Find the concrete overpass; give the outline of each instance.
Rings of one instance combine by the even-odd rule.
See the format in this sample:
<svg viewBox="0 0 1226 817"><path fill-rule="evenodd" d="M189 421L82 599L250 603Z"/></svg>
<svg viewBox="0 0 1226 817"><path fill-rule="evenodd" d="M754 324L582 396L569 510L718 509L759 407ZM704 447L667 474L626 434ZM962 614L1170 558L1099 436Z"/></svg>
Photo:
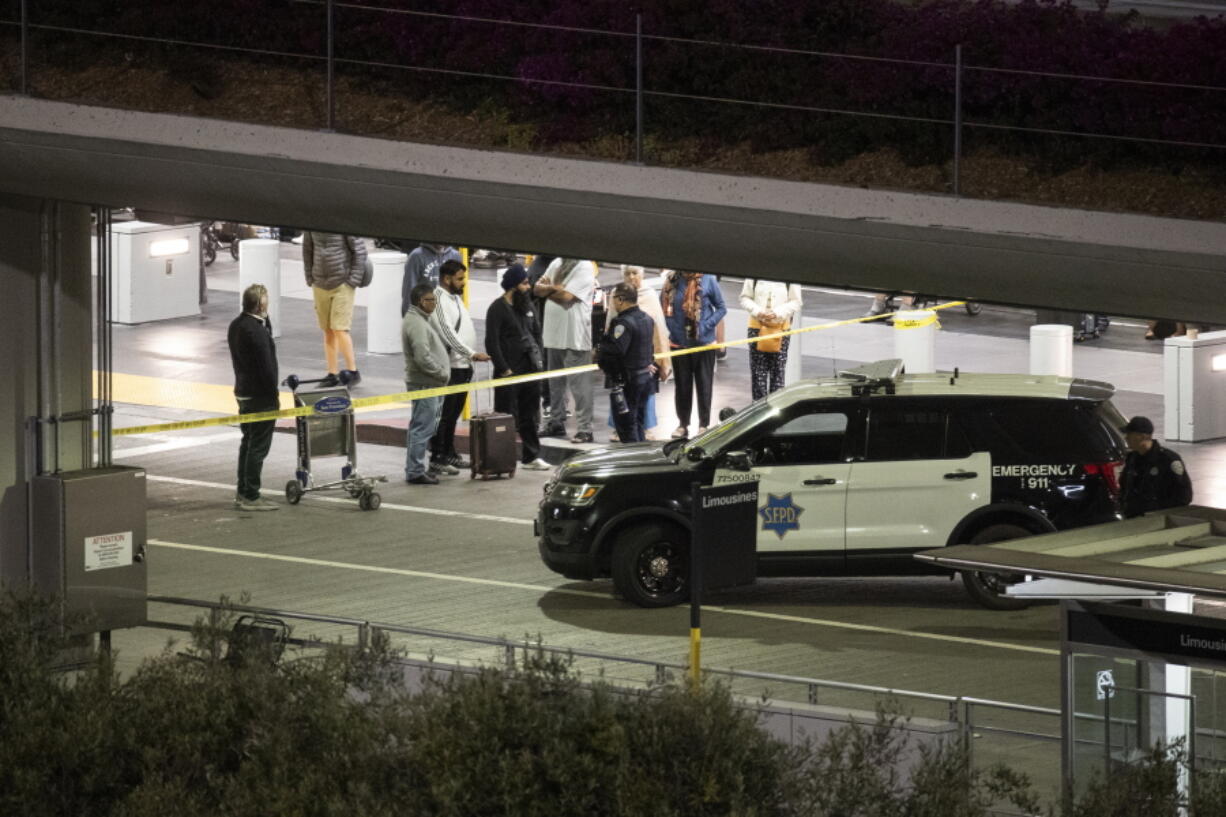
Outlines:
<svg viewBox="0 0 1226 817"><path fill-rule="evenodd" d="M5 97L0 101L0 193L141 208L263 224L282 224L372 235L439 239L459 245L515 248L737 275L767 274L807 283L870 289L902 289L1006 303L1226 324L1226 224L1190 221L783 181L741 176L389 141L353 136Z"/></svg>

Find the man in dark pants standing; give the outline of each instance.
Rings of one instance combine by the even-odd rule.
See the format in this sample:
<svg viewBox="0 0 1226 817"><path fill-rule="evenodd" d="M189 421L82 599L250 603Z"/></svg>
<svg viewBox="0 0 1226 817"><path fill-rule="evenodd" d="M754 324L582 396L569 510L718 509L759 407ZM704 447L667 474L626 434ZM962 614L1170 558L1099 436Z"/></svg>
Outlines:
<svg viewBox="0 0 1226 817"><path fill-rule="evenodd" d="M439 283L435 290L437 305L428 320L442 338L449 352L450 377L447 385L459 385L471 382L474 374L473 363L491 360L488 355L475 350L475 330L468 308L463 299L468 273L466 268L460 261L448 260L441 265L439 272ZM438 428L430 442L430 474L457 475L460 468L469 468L469 463L461 458L455 448L455 430L468 396L466 392L444 396Z"/></svg>
<svg viewBox="0 0 1226 817"><path fill-rule="evenodd" d="M278 369L271 325L268 316L268 293L263 285L253 284L244 291L242 297L242 313L229 324L227 339L235 376L235 391L240 415L279 410ZM276 420L242 423L237 475L236 507L243 511L270 511L278 509L278 505L260 497L262 465L271 445Z"/></svg>
<svg viewBox="0 0 1226 817"><path fill-rule="evenodd" d="M640 442L645 440L644 430L647 398L656 388L656 368L653 363L654 321L638 307L638 292L631 284L621 283L612 290L611 305L616 313L598 348L597 359L598 365L613 381L614 387L621 386L625 402L624 408L611 394L611 411L619 439L623 442Z"/></svg>
<svg viewBox="0 0 1226 817"><path fill-rule="evenodd" d="M535 373L543 370L543 355L537 336L535 309L525 269L520 263L513 263L506 269L501 281L503 296L494 300L487 309L485 327L485 347L493 362L494 376L498 378ZM521 467L527 470L551 470L552 466L541 458L538 425L540 411L539 380L497 387L494 391L494 410L514 416L521 443Z"/></svg>
<svg viewBox="0 0 1226 817"><path fill-rule="evenodd" d="M1153 439L1153 424L1147 417L1136 416L1122 429L1130 452L1126 459L1121 482L1121 505L1124 518L1137 517L1147 512L1184 506L1191 503L1193 494L1191 482L1180 455L1162 446Z"/></svg>

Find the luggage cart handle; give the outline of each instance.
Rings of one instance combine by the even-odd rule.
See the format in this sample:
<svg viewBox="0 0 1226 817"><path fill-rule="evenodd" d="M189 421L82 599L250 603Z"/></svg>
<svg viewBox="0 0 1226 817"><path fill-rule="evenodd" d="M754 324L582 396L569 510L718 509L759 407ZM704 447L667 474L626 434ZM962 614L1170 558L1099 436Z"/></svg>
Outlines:
<svg viewBox="0 0 1226 817"><path fill-rule="evenodd" d="M327 376L313 379L303 379L295 374L289 374L282 383L293 391L296 391L297 387L303 384L320 383L327 379Z"/></svg>

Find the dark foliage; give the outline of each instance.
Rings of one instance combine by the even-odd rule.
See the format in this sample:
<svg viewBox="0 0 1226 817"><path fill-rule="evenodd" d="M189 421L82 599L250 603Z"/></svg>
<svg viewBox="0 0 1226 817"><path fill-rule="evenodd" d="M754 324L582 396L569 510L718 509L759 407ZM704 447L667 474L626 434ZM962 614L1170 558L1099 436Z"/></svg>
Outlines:
<svg viewBox="0 0 1226 817"><path fill-rule="evenodd" d="M289 653L276 662L259 652L233 658L232 615L222 612L199 623L185 652L172 647L122 680L102 655L71 671L55 671L67 645L45 601L9 594L0 605L0 814L148 817L232 814L443 817L450 815L696 817L986 817L1005 804L1032 815L1041 811L1025 777L1003 767L975 769L958 740L926 746L909 743L902 719L882 711L872 726L852 724L819 743L789 748L759 729L757 712L742 705L720 684L657 686L639 691L580 681L567 662L536 652L515 669L484 669L431 682L416 696L404 692L395 653L380 636L363 652L339 647ZM1173 817L1181 804L1174 782L1184 756L1162 750L1090 786L1066 817ZM1226 792L1221 775L1197 773L1192 807L1198 815L1221 814Z"/></svg>
<svg viewBox="0 0 1226 817"><path fill-rule="evenodd" d="M1140 24L1133 16L1080 11L1067 0L941 0L913 5L884 0L642 0L638 5L608 0L358 0L335 10L337 70L379 89L433 99L454 109L525 125L526 138L547 144L623 137L635 128L635 19L642 15L647 132L658 140L694 139L715 149L748 143L755 151L805 148L817 163L838 163L867 149L894 147L909 165L944 163L952 154L956 45L963 46L963 114L969 146L1037 157L1036 167L1054 172L1082 165L1145 165L1176 173L1190 167L1226 169L1226 149L1156 144L1144 140L1221 144L1226 127L1226 91L1120 82L1126 80L1226 88L1226 21L1200 18L1160 29ZM297 62L322 71L327 29L323 2L224 0L193 4L140 0L47 0L31 5L38 23L300 55ZM227 52L75 35L40 35L39 48L63 63L97 58L98 49L161 65L189 82L206 98L221 93L212 63Z"/></svg>

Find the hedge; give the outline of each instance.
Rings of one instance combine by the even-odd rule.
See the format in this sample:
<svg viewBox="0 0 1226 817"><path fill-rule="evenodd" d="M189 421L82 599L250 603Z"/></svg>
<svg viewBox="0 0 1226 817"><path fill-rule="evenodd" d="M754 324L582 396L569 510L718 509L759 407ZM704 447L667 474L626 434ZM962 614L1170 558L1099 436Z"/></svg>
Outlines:
<svg viewBox="0 0 1226 817"><path fill-rule="evenodd" d="M0 814L141 817L260 814L269 817L317 815L451 815L683 817L984 817L1005 803L1033 815L1042 810L1025 777L1002 767L974 770L960 741L918 749L918 761L901 763L910 752L899 716L882 713L873 724L853 724L820 743L788 747L758 727L758 712L741 704L721 684L663 685L633 691L579 678L566 662L538 652L513 669L486 668L447 677L412 695L402 686L394 652L380 637L364 652L342 647L290 651L278 661L254 651L233 661L228 641L233 615L223 612L197 624L187 647L173 644L122 679L106 654L70 673L50 669L65 644L44 601L8 593L0 605ZM1156 749L1148 762L1095 785L1067 813L1072 817L1173 817L1181 803L1173 788L1180 754ZM1221 813L1226 787L1212 774L1197 779L1198 814Z"/></svg>

